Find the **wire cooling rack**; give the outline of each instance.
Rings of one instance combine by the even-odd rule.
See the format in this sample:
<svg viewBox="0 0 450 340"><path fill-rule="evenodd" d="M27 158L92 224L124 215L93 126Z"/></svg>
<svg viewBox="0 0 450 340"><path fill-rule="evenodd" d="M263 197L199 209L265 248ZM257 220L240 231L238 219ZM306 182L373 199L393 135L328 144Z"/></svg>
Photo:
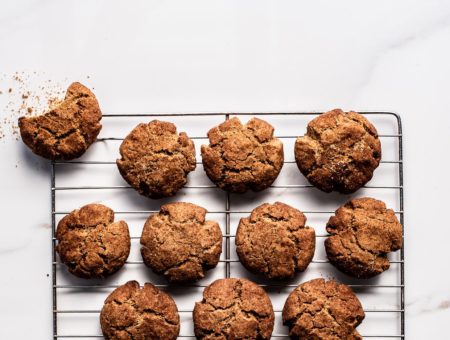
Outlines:
<svg viewBox="0 0 450 340"><path fill-rule="evenodd" d="M383 150L382 160L370 183L353 195L328 194L320 192L308 183L297 169L293 155L293 147L296 137L305 133L307 122L320 112L293 112L287 113L215 113L133 114L104 114L102 134L86 154L80 160L51 162L52 229L53 339L89 339L102 338L99 322L99 315L104 300L115 287L135 278L141 283L150 282L167 291L173 296L178 306L181 322L180 338L194 338L191 315L195 302L201 300L203 288L216 279L226 277L246 277L256 282L266 289L274 306L276 322L272 338L287 339L288 328L281 324L281 313L286 296L300 283L316 277L334 278L351 286L362 302L367 317L358 328L363 337L380 339L405 338L405 298L404 249L389 255L391 268L376 278L368 280L354 280L340 273L328 263L323 247L323 241L327 235L324 231L326 222L336 209L350 198L368 196L381 199L396 212L402 225L404 221L403 189L402 129L400 116L390 112L361 112L377 126ZM137 123L157 119L172 121L177 125L179 131L186 131L196 145L197 154L201 143L207 143L206 132L213 126L236 115L245 121L252 116L264 116L275 128L275 135L284 142L285 164L278 178L271 187L260 193L249 193L242 195L228 194L219 189L208 180L202 168L201 158L197 155L197 169L189 175L189 182L173 199L151 200L140 196L122 180L115 165L119 146L124 137ZM188 285L168 285L164 280L145 267L139 254L139 235L145 221L149 214L159 211L159 206L169 201L189 201L203 206L208 209L208 218L217 220L222 228L224 241L223 253L217 268L210 270L199 283ZM290 281L273 283L247 272L238 261L234 246L235 231L240 218L249 214L260 203L282 201L302 210L308 218L308 223L316 229L317 240L315 257L306 271ZM132 241L132 253L125 266L116 274L106 280L84 280L71 276L60 262L55 249L56 243L55 232L58 221L73 209L92 202L101 202L113 208L117 219L124 219L129 224Z"/></svg>

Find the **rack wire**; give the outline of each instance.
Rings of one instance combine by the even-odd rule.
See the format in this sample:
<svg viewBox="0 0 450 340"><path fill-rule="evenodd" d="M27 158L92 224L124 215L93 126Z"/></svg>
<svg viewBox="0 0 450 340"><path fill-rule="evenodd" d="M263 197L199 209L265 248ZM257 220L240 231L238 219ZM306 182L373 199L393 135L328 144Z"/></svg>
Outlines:
<svg viewBox="0 0 450 340"><path fill-rule="evenodd" d="M129 185L69 186L56 186L59 167L63 165L68 166L80 165L84 166L95 165L112 165L116 162L109 161L87 160L75 160L73 161L56 161L51 163L51 210L52 232L52 289L53 339L89 339L102 338L102 334L87 334L62 332L58 325L59 320L62 315L96 315L97 321L101 306L96 309L60 308L58 304L58 298L63 291L74 290L83 292L94 291L106 297L112 289L117 288L121 284L99 283L93 284L89 281L74 284L60 283L58 279L58 273L64 269L57 256L55 235L57 223L57 217L65 215L71 211L56 209L59 192L75 192L81 190L86 190L94 193L99 190L122 190L131 189ZM398 272L399 282L386 284L377 282L347 284L354 289L365 290L393 289L395 293L397 304L397 308L365 308L366 319L374 315L382 313L398 316L397 332L369 334L363 334L363 338L386 339L405 339L405 278L404 245L399 252L399 258L389 261L395 264ZM403 153L403 140L401 119L398 114L390 112L360 112L364 115L381 117L383 119L394 118L396 125L396 133L379 134L380 138L392 139L397 141L396 159L382 160L381 164L392 164L396 166L397 185L366 185L365 188L380 190L393 190L399 209L395 211L403 227L404 222ZM200 120L204 117L222 117L227 120L232 116L309 116L314 117L322 112L267 112L265 113L163 113L155 114L151 113L133 114L104 114L103 118L111 119L133 117L133 118L184 117ZM233 263L239 265L238 260L232 258L231 240L235 238L231 225L232 216L242 214L248 214L252 211L245 209L232 209L232 196L227 192L224 196L223 209L208 211L208 214L217 214L225 217L225 226L223 234L224 242L224 254L225 258L220 260L224 267L224 277L231 277ZM274 184L270 188L289 190L299 188L309 190L315 190L311 184ZM275 283L267 281L259 284L264 288L269 289L288 288L289 292L298 284L286 283ZM121 215L133 215L139 214L148 215L159 210L144 210L119 210L114 213ZM331 210L302 210L307 215L330 215L335 212ZM185 188L214 190L218 188L214 185L186 185ZM123 137L112 136L100 138L95 142L116 141L122 141ZM286 326L283 332L274 332L272 338L288 339ZM282 134L275 137L285 140L294 139L298 137L290 134ZM181 286L187 288L204 288L208 284L190 284ZM169 290L178 286L164 284L154 284L158 287ZM192 308L178 310L180 315L192 313ZM196 338L192 333L186 334L181 333L178 338ZM314 259L312 263L320 264L329 263L326 259ZM127 261L126 265L143 265L143 261ZM205 140L207 136L189 136L195 140ZM280 318L281 309L275 309L276 318ZM328 234L317 234L316 238L326 238ZM288 160L284 164L296 163ZM140 237L132 235L132 240ZM299 127L299 132L305 130Z"/></svg>

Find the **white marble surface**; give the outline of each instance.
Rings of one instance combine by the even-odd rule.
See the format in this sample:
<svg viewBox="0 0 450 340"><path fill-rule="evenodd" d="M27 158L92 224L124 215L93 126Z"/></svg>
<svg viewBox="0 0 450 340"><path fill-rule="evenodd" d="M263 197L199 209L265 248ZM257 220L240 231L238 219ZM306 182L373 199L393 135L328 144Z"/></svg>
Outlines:
<svg viewBox="0 0 450 340"><path fill-rule="evenodd" d="M2 1L0 16L0 73L4 75L0 83L0 91L10 86L4 81L16 71L37 72L64 85L73 80L83 81L94 88L104 111L112 112L173 111L294 111L325 110L336 107L347 109L396 111L402 115L405 133L406 289L408 339L448 339L450 312L450 283L448 245L450 234L447 215L450 187L447 177L450 140L450 1L317 1L313 2L289 1L134 1L19 1ZM49 164L30 154L19 141L7 136L0 141L0 186L2 222L0 229L0 261L1 339L51 339L50 263ZM0 98L0 105L6 100L5 92ZM1 120L9 113L1 111Z"/></svg>

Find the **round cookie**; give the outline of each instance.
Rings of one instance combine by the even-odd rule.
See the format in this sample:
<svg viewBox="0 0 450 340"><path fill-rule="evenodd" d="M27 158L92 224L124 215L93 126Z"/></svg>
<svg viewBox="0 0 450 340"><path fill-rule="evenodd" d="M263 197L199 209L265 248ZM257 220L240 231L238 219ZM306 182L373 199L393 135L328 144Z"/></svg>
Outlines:
<svg viewBox="0 0 450 340"><path fill-rule="evenodd" d="M249 217L241 219L236 233L236 249L240 260L245 267L252 272L262 274L270 279L283 279L292 278L297 270L304 271L313 258L315 247L315 232L313 228L305 227L306 218L302 212L286 204L278 202L274 204L263 204L254 209Z"/></svg>
<svg viewBox="0 0 450 340"><path fill-rule="evenodd" d="M325 244L327 255L331 263L344 272L351 276L358 278L370 278L381 273L389 268L390 264L387 256L389 252L399 250L402 246L402 227L393 210L387 208L383 202L370 198L358 198L350 201L335 211L335 215L329 219L326 229L331 235L326 239Z"/></svg>
<svg viewBox="0 0 450 340"><path fill-rule="evenodd" d="M274 314L271 302L266 292L258 285L248 280L244 279L227 278L215 281L206 288L203 293L203 300L196 303L193 313L194 328L195 334L197 339L206 339L210 340L217 339L270 339L274 324Z"/></svg>
<svg viewBox="0 0 450 340"><path fill-rule="evenodd" d="M147 282L141 289L137 281L130 281L114 290L106 299L100 315L100 321L103 334L106 340L144 340L148 339L157 340L174 340L178 338L180 327L180 320L177 307L173 299L166 293Z"/></svg>
<svg viewBox="0 0 450 340"><path fill-rule="evenodd" d="M260 191L270 186L277 177L283 165L284 155L282 142L273 136L274 128L264 120L253 118L243 126L238 118L231 118L208 131L209 145L202 145L201 150L203 165L207 175L218 187L230 192L243 193L249 190Z"/></svg>
<svg viewBox="0 0 450 340"><path fill-rule="evenodd" d="M62 262L67 265L69 272L76 276L83 278L103 278L112 274L119 270L124 264L130 252L130 237L127 224L123 221L114 222L114 212L109 208L100 204L88 204L79 209L73 211L62 219L58 224L56 234L56 238L58 242L56 249Z"/></svg>
<svg viewBox="0 0 450 340"><path fill-rule="evenodd" d="M142 123L133 129L129 135L125 138L120 147L120 151L121 159L117 160L118 169L125 180L142 195L152 198L158 198L172 196L187 183L187 174L194 170L196 166L195 149L193 141L183 132L177 133L176 126L172 123L154 120L147 124Z"/></svg>
<svg viewBox="0 0 450 340"><path fill-rule="evenodd" d="M362 340L361 335L354 329L363 321L365 315L360 302L351 289L346 285L337 283L336 281L326 281L323 279L315 279L299 285L289 295L285 303L282 314L283 324L289 326L289 336L293 339L315 340L319 339L334 340Z"/></svg>
<svg viewBox="0 0 450 340"><path fill-rule="evenodd" d="M353 111L347 112L336 109L322 114L308 123L306 136L297 138L295 146L295 158L299 169L312 185L326 192L336 191L347 194L354 192L364 185L372 178L374 170L378 167L381 157L381 146L376 129L365 117Z"/></svg>
<svg viewBox="0 0 450 340"><path fill-rule="evenodd" d="M141 253L145 264L158 274L163 274L169 282L189 282L196 281L204 277L206 270L215 267L219 260L222 249L222 234L218 223L214 221L205 221L206 209L190 203L177 202L167 204L162 206L159 213L151 215L145 223L141 238Z"/></svg>
<svg viewBox="0 0 450 340"><path fill-rule="evenodd" d="M33 117L19 117L19 123L20 133L23 141L35 154L51 160L69 160L80 157L96 139L102 127L100 123L102 116L96 97L88 88L77 82L75 82L68 87L64 101L55 108L42 115Z"/></svg>

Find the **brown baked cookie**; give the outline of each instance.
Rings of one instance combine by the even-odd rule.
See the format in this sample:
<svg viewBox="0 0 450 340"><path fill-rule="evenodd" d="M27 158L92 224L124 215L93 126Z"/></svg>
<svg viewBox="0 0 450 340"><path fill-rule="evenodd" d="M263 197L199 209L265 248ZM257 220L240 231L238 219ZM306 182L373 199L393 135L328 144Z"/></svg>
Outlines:
<svg viewBox="0 0 450 340"><path fill-rule="evenodd" d="M158 274L164 274L167 280L173 282L188 282L196 281L204 277L206 270L215 267L219 260L222 249L222 234L218 223L214 221L205 221L206 209L190 203L177 202L167 204L162 206L159 213L151 215L145 223L141 238L141 253L145 264Z"/></svg>
<svg viewBox="0 0 450 340"><path fill-rule="evenodd" d="M236 233L236 249L240 260L245 267L252 272L262 274L270 279L281 279L292 278L296 270L304 271L313 258L315 247L315 232L313 228L305 227L306 218L302 212L286 204L278 202L274 204L263 204L254 209L249 217L241 219Z"/></svg>
<svg viewBox="0 0 450 340"><path fill-rule="evenodd" d="M51 160L69 160L80 157L96 139L102 127L100 123L102 116L96 97L88 88L77 82L75 82L68 87L64 101L55 108L42 115L34 117L19 117L19 124L20 131L23 142L36 154Z"/></svg>
<svg viewBox="0 0 450 340"><path fill-rule="evenodd" d="M120 172L124 179L135 189L142 195L152 198L158 198L172 196L187 183L187 174L194 170L196 166L195 149L194 144L184 132L177 134L176 126L172 123L154 120L147 124L142 123L133 129L129 135L125 138L120 147L120 151L121 159L116 160Z"/></svg>
<svg viewBox="0 0 450 340"><path fill-rule="evenodd" d="M130 252L130 239L128 225L123 221L114 222L114 212L109 208L100 204L88 204L79 209L73 211L62 219L58 224L56 235L58 242L56 249L62 262L67 265L69 271L76 276L83 278L102 278L111 275L120 269L124 264Z"/></svg>
<svg viewBox="0 0 450 340"><path fill-rule="evenodd" d="M194 328L195 334L197 339L213 340L224 339L270 339L274 324L274 314L271 302L265 291L258 285L248 280L244 279L227 278L216 280L206 288L203 293L203 300L196 303L193 313Z"/></svg>
<svg viewBox="0 0 450 340"><path fill-rule="evenodd" d="M290 294L285 303L282 314L283 324L289 326L289 336L293 339L318 340L362 340L361 335L354 329L363 321L365 315L360 302L351 289L346 285L337 283L336 281L326 281L323 279L315 279L299 285Z"/></svg>
<svg viewBox="0 0 450 340"><path fill-rule="evenodd" d="M146 283L141 289L138 282L134 281L130 281L114 290L106 299L100 315L100 321L103 334L106 340L168 340L177 339L180 328L180 320L177 307L171 296L156 287L150 283Z"/></svg>
<svg viewBox="0 0 450 340"><path fill-rule="evenodd" d="M326 192L337 191L343 193L353 193L368 182L372 178L374 170L378 167L381 157L381 146L376 129L365 117L353 111L345 112L339 109L335 109L319 116L308 123L306 136L297 138L295 146L295 157L299 169L312 185Z"/></svg>
<svg viewBox="0 0 450 340"><path fill-rule="evenodd" d="M399 250L402 246L402 227L393 210L387 208L383 202L370 198L358 198L350 201L336 211L335 215L330 218L326 227L331 236L326 239L325 244L327 255L331 263L346 274L359 278L370 278L381 273L389 268L390 264L387 256L389 252Z"/></svg>
<svg viewBox="0 0 450 340"><path fill-rule="evenodd" d="M201 150L203 165L207 175L218 187L227 191L239 193L243 193L249 190L260 191L270 186L277 177L283 165L284 155L282 142L273 136L274 129L269 123L257 118L253 118L243 126L238 118L231 118L208 131L209 145L202 145Z"/></svg>

